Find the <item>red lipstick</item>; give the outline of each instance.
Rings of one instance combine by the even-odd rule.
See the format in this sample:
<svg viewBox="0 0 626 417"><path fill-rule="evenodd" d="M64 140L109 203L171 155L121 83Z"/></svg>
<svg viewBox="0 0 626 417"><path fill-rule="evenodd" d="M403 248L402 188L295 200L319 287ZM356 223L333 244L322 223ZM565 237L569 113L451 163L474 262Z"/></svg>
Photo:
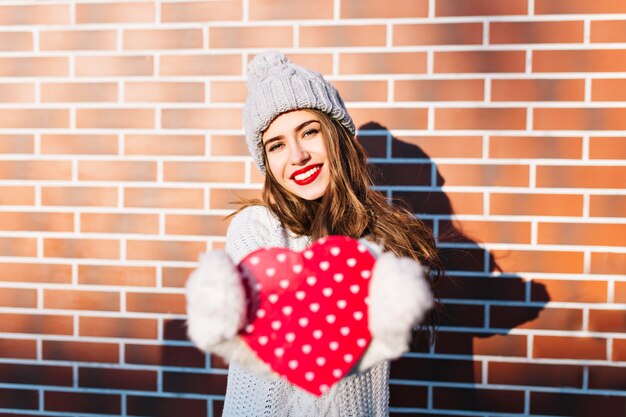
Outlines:
<svg viewBox="0 0 626 417"><path fill-rule="evenodd" d="M296 184L301 186L306 185L313 182L319 175L321 171L323 164L317 164L309 166L294 172L290 177ZM298 175L301 177L297 179Z"/></svg>

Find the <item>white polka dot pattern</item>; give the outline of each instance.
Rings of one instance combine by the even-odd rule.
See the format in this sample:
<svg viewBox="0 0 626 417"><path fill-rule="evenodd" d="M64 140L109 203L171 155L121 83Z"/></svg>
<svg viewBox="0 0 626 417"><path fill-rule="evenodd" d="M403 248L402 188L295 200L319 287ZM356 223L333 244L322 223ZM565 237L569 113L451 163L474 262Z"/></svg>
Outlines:
<svg viewBox="0 0 626 417"><path fill-rule="evenodd" d="M280 376L315 395L322 395L347 374L361 357L371 340L367 310L366 299L369 294L369 281L375 260L363 245L352 239L341 236L332 236L316 241L301 254L284 248L267 248L258 250L247 256L238 266L243 277L248 277L247 286L257 290L247 292L256 298L249 303L248 323L241 332L242 339Z"/></svg>

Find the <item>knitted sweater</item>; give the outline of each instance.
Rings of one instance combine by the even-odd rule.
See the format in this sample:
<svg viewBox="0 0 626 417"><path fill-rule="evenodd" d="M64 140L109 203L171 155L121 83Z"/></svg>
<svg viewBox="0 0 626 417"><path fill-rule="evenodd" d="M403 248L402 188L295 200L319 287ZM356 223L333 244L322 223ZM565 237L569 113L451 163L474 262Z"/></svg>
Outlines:
<svg viewBox="0 0 626 417"><path fill-rule="evenodd" d="M321 397L316 397L277 377L267 377L251 372L234 362L230 365L223 417L230 417L337 417L341 416L368 417L388 416L388 397L389 362L382 361L365 372L349 376L336 384L329 392ZM301 251L312 241L309 237L297 237L283 227L280 223L264 206L252 206L241 211L232 220L227 233L226 251L237 265L247 254L261 247L287 247L291 249Z"/></svg>

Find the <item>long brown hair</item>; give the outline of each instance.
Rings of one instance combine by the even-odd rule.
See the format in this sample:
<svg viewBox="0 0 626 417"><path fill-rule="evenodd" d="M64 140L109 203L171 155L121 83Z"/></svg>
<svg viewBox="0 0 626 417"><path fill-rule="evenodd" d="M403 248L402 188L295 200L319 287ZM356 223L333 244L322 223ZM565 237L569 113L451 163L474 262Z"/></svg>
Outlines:
<svg viewBox="0 0 626 417"><path fill-rule="evenodd" d="M329 164L330 180L328 188L323 196L316 200L305 200L293 194L280 185L268 167L262 197L263 201L250 201L244 206L261 203L274 213L283 225L293 233L300 236L311 236L313 240L330 235L343 235L358 239L366 236L387 250L399 256L408 257L419 262L429 270L429 284L437 302L436 307L432 310L428 326L433 341L436 328L438 305L438 285L444 270L439 257L432 232L422 221L415 217L405 208L388 202L386 197L371 188L373 183L367 163L367 156L364 149L352 134L342 125L323 112L313 109L305 109L319 119Z"/></svg>

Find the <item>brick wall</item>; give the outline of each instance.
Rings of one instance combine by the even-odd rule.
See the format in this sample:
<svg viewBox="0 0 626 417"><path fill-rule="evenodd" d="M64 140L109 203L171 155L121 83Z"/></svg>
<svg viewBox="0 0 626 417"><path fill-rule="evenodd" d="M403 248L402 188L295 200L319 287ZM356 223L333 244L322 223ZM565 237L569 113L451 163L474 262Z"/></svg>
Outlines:
<svg viewBox="0 0 626 417"><path fill-rule="evenodd" d="M251 0L94 2L8 0L0 8L0 416L82 416L88 414L142 416L219 416L225 387L226 368L218 359L205 357L185 339L183 285L200 252L222 246L233 199L258 196L262 180L247 154L240 127L247 61L259 50L281 47L296 62L322 72L338 86L353 115L373 165L380 169L377 187L391 197L405 199L438 235L451 278L442 291L445 307L439 339L433 348L416 339L412 352L392 366L391 403L393 416L584 416L623 417L626 406L626 58L626 3L622 0Z"/></svg>

